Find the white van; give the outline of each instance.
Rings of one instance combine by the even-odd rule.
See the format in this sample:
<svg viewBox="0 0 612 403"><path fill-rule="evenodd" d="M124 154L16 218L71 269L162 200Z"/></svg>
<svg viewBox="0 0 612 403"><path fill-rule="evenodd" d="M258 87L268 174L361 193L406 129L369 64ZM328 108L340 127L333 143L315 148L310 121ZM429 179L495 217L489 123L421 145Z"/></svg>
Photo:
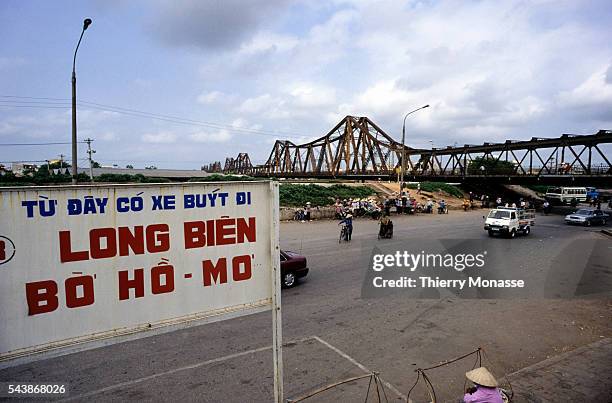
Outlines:
<svg viewBox="0 0 612 403"><path fill-rule="evenodd" d="M491 210L486 218L484 226L484 230L488 232L489 236L493 236L496 234L504 235L513 238L519 234L528 235L535 224L535 210L528 210L516 208L499 208Z"/></svg>
<svg viewBox="0 0 612 403"><path fill-rule="evenodd" d="M570 203L574 199L578 202L587 202L587 192L586 187L552 187L547 189L545 197L551 204L563 204Z"/></svg>

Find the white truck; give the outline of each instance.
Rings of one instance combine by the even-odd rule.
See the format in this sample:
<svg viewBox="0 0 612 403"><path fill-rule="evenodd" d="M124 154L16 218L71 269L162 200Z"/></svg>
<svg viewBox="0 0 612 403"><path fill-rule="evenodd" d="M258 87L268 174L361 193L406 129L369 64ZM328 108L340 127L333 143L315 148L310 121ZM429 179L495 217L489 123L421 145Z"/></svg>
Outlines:
<svg viewBox="0 0 612 403"><path fill-rule="evenodd" d="M518 234L528 235L531 231L531 227L535 225L535 210L522 209L518 208L497 208L491 210L486 218L484 226L484 230L488 232L489 236L493 236L497 234L504 235L513 239Z"/></svg>

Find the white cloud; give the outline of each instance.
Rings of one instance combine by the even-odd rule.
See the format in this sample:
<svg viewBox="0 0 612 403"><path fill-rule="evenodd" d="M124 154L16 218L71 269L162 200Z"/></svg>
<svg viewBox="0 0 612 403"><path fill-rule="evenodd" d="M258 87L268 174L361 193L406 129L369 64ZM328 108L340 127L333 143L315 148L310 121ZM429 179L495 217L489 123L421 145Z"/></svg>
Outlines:
<svg viewBox="0 0 612 403"><path fill-rule="evenodd" d="M259 32L254 35L249 42L243 44L239 52L247 55L272 50L280 52L286 52L296 47L299 43L299 39L293 36L280 34L268 31Z"/></svg>
<svg viewBox="0 0 612 403"><path fill-rule="evenodd" d="M177 138L176 133L170 132L159 132L157 133L149 133L141 135L141 140L146 143L165 144L171 144L176 142Z"/></svg>
<svg viewBox="0 0 612 403"><path fill-rule="evenodd" d="M211 104L216 102L223 97L224 97L224 94L218 91L212 91L208 92L204 92L199 95L196 101L202 104Z"/></svg>
<svg viewBox="0 0 612 403"><path fill-rule="evenodd" d="M600 68L577 87L569 91L562 91L558 96L560 105L567 108L578 107L604 107L612 111L612 82L608 79L612 70L612 63L611 65Z"/></svg>
<svg viewBox="0 0 612 403"><path fill-rule="evenodd" d="M217 131L211 132L204 132L204 131L193 133L189 136L189 140L199 143L221 143L229 141L232 137L227 129L222 129Z"/></svg>
<svg viewBox="0 0 612 403"><path fill-rule="evenodd" d="M162 96L145 98L142 105L123 105L134 109L149 110L199 121L224 123L225 130L175 124L171 122L79 109L79 135L101 140L95 145L116 140L105 133L112 133L136 150L139 139L149 143L145 154L154 149L167 159L181 159L187 151L193 153L192 159L224 159L229 140L241 151L250 151L252 160L266 158L273 140L291 137L296 143L326 134L345 115L367 116L394 138L400 138L404 113L427 103L432 107L409 116L405 123L410 144L427 145L430 139L438 146L539 136L550 137L566 132L592 132L612 125L612 29L607 18L612 6L604 0L590 2L554 1L458 2L454 0L337 0L330 2L309 2L298 0L200 2L189 0L179 7L167 0L155 0L149 8L156 37L173 46L161 50L143 46L159 55L159 69L153 88L166 91ZM25 109L11 115L0 109L0 134L5 138L70 138L70 111L26 114ZM227 126L278 132L279 136L239 135ZM142 72L126 69L127 88L136 89ZM30 121L13 120L17 116L30 116ZM0 67L8 61L0 57ZM109 153L120 152L109 146ZM211 144L203 148L194 143Z"/></svg>
<svg viewBox="0 0 612 403"><path fill-rule="evenodd" d="M282 106L283 102L280 98L271 96L271 95L267 93L258 96L246 99L242 103L239 107L239 111L244 113L253 114L259 114L265 112L269 114L272 110L276 109L281 106Z"/></svg>
<svg viewBox="0 0 612 403"><path fill-rule="evenodd" d="M335 89L321 85L310 83L298 83L291 88L288 92L293 98L293 103L296 107L307 108L330 107L336 104L336 94Z"/></svg>

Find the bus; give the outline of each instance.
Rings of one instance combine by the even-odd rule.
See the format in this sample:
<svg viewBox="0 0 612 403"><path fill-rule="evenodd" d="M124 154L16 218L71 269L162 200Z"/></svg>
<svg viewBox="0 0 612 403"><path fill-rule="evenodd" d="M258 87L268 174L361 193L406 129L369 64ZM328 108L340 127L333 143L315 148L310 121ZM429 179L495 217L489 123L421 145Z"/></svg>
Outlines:
<svg viewBox="0 0 612 403"><path fill-rule="evenodd" d="M587 191L585 187L552 187L547 189L545 197L551 204L565 204L570 203L575 200L577 202L587 202Z"/></svg>

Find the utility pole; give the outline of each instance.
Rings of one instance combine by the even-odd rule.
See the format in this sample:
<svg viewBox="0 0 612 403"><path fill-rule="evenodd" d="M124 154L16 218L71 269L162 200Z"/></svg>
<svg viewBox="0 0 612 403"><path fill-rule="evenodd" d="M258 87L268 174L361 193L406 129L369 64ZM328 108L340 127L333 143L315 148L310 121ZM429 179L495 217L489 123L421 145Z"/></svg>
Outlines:
<svg viewBox="0 0 612 403"><path fill-rule="evenodd" d="M84 20L81 34L74 53L72 69L72 81L71 79L72 87L72 184L77 185L77 176L78 172L77 167L77 132L76 97L76 73L75 69L77 52L85 31L92 22L93 21L88 18Z"/></svg>
<svg viewBox="0 0 612 403"><path fill-rule="evenodd" d="M404 116L402 130L402 136L401 169L400 186L399 193L401 197L403 191L404 183L405 158L405 122L407 117L411 114L418 111L429 107L429 104L428 104L409 112Z"/></svg>
<svg viewBox="0 0 612 403"><path fill-rule="evenodd" d="M87 151L89 160L89 165L90 177L92 184L94 180L93 171L93 165L92 154L96 152L96 151L91 149L91 143L95 140L88 138L84 141L87 143L88 149Z"/></svg>
<svg viewBox="0 0 612 403"><path fill-rule="evenodd" d="M59 155L60 159L60 172L63 176L63 158L66 156L63 154L61 154Z"/></svg>

